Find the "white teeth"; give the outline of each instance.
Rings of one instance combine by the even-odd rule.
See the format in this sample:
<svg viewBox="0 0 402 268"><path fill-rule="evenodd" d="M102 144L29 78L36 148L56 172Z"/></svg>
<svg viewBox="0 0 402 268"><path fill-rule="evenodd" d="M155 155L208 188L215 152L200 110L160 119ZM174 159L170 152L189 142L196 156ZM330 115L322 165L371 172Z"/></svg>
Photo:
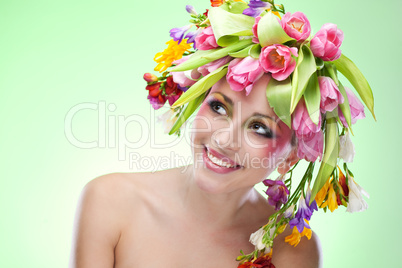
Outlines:
<svg viewBox="0 0 402 268"><path fill-rule="evenodd" d="M220 166L228 168L231 168L236 167L231 165L230 164L223 161L215 157L207 150L207 155L210 160L215 164Z"/></svg>

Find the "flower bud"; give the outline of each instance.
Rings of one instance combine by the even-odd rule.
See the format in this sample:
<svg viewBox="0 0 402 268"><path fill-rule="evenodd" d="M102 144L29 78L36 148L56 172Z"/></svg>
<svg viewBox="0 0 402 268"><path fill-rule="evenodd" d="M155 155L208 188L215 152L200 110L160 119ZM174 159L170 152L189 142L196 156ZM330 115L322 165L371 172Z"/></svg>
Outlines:
<svg viewBox="0 0 402 268"><path fill-rule="evenodd" d="M186 5L186 10L189 14L196 15L194 16L198 15L196 11L193 6L189 5Z"/></svg>
<svg viewBox="0 0 402 268"><path fill-rule="evenodd" d="M291 218L289 217L293 216L294 209L295 205L293 204L287 209L286 210L283 215L285 218Z"/></svg>
<svg viewBox="0 0 402 268"><path fill-rule="evenodd" d="M153 82L157 82L158 81L158 77L156 75L149 73L145 73L143 77L145 81L149 83Z"/></svg>

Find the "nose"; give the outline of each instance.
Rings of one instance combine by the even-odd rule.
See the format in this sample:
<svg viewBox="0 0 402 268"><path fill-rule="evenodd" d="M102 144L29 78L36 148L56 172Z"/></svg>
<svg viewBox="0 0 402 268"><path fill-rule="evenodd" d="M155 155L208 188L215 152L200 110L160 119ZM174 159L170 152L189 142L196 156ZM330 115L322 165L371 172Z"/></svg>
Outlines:
<svg viewBox="0 0 402 268"><path fill-rule="evenodd" d="M219 148L223 150L228 150L237 151L240 149L241 145L241 133L239 128L233 127L229 127L231 128L224 128L218 129L214 131L211 138L214 145Z"/></svg>

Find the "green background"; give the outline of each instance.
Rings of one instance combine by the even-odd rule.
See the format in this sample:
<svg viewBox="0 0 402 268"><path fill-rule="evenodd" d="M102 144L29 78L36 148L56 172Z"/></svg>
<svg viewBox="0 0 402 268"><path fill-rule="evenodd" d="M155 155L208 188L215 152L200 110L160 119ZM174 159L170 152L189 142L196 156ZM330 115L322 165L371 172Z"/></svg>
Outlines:
<svg viewBox="0 0 402 268"><path fill-rule="evenodd" d="M155 65L153 61L154 53L164 50L170 28L187 24L186 4L193 4L200 13L209 7L209 1L120 1L50 1L11 1L1 0L0 5L0 146L1 150L0 173L0 202L2 218L0 222L0 268L44 268L67 267L70 250L74 215L78 198L83 186L92 179L105 173L120 172L150 171L156 166L142 161L142 168L130 165L129 154L140 156L144 159L173 159L172 155L181 157L160 167L175 166L189 163L190 150L185 137L179 140L164 134L161 127L151 122L155 115L148 102L143 73L152 71ZM331 214L316 213L310 223L321 239L324 255L324 267L398 267L401 235L399 228L400 216L399 190L402 185L399 174L401 121L399 117L400 84L402 39L400 30L402 5L400 0L377 1L349 0L288 0L284 3L288 12L303 11L310 20L314 33L326 22L336 23L346 36L341 50L355 62L371 84L375 98L376 123L366 109L366 120L361 120L354 126L356 153L355 161L349 166L354 173L356 181L370 193L369 209L363 213L348 214L343 207ZM86 148L75 145L67 135L70 129L77 140L87 142L100 141L94 146L88 143ZM70 125L66 118L71 108L92 107L84 109L76 113ZM131 147L125 151L112 143L126 140L131 141ZM149 128L156 128L148 140Z"/></svg>

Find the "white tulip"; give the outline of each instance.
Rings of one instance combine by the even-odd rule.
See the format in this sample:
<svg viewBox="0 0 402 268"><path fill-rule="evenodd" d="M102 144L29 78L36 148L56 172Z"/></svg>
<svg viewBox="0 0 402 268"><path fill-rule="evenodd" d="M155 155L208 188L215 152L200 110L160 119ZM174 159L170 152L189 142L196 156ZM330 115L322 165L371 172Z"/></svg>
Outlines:
<svg viewBox="0 0 402 268"><path fill-rule="evenodd" d="M271 250L270 246L267 245L263 243L262 239L266 232L263 228L261 228L255 232L251 234L249 242L250 241L255 247L255 249L260 250L264 249L265 247L265 253L269 253ZM270 231L270 237L272 236L275 230L275 228L271 228Z"/></svg>
<svg viewBox="0 0 402 268"><path fill-rule="evenodd" d="M157 117L157 122L163 123L162 124L162 125L164 129L164 133L169 133L172 128L178 117L177 116L177 115L173 108L169 108L168 111Z"/></svg>
<svg viewBox="0 0 402 268"><path fill-rule="evenodd" d="M264 237L265 231L261 228L255 232L251 234L250 238L250 242L257 248L255 249L261 250L265 248L265 244L262 241L263 235Z"/></svg>
<svg viewBox="0 0 402 268"><path fill-rule="evenodd" d="M339 153L339 158L341 158L345 161L344 162L350 163L354 161L353 160L355 153L355 149L354 145L351 140L350 137L349 131L346 131L345 135L340 136L339 139L340 150Z"/></svg>
<svg viewBox="0 0 402 268"><path fill-rule="evenodd" d="M369 194L359 185L357 184L351 176L350 175L348 179L349 193L349 200L347 208L347 211L351 213L356 212L365 211L368 207L368 205L365 200L364 200L362 195L364 195L368 198L369 198Z"/></svg>

